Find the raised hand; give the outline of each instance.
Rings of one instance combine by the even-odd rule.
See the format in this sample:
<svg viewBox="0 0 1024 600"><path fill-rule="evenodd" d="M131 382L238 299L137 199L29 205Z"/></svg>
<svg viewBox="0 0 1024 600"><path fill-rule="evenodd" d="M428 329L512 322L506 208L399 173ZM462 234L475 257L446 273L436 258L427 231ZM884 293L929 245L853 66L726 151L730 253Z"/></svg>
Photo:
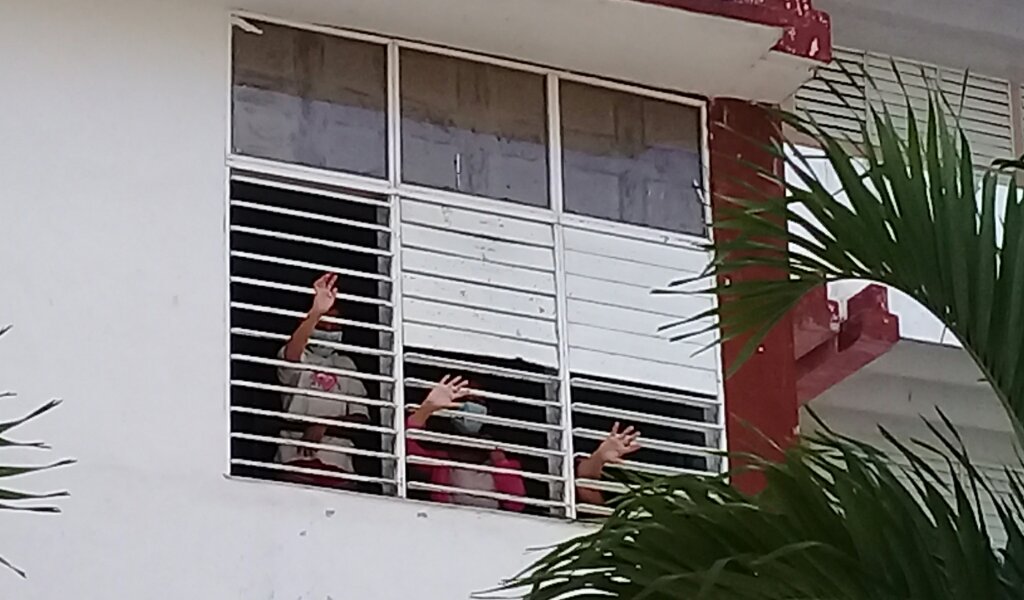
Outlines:
<svg viewBox="0 0 1024 600"><path fill-rule="evenodd" d="M314 293L314 298L310 313L318 317L325 315L333 308L338 292L336 287L336 283L338 278L336 274L326 273L313 283Z"/></svg>
<svg viewBox="0 0 1024 600"><path fill-rule="evenodd" d="M444 409L461 407L462 403L457 401L473 393L469 388L469 381L463 378L446 375L430 391L423 403L423 407L427 409L432 413Z"/></svg>
<svg viewBox="0 0 1024 600"><path fill-rule="evenodd" d="M637 440L640 436L640 432L636 430L631 426L620 432L620 424L616 422L608 435L592 455L602 464L613 464L623 462L624 457L638 450L640 446Z"/></svg>

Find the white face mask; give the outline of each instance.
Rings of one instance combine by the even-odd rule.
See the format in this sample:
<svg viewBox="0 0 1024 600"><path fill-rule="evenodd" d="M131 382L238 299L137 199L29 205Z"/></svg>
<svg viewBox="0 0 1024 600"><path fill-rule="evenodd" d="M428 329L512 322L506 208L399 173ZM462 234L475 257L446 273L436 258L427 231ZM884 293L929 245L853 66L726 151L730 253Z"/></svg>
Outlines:
<svg viewBox="0 0 1024 600"><path fill-rule="evenodd" d="M343 339L343 332L340 330L330 331L315 329L311 336L312 340L320 340L335 343L342 343ZM334 348L319 344L309 344L308 349L313 353L319 356L326 357L337 351Z"/></svg>

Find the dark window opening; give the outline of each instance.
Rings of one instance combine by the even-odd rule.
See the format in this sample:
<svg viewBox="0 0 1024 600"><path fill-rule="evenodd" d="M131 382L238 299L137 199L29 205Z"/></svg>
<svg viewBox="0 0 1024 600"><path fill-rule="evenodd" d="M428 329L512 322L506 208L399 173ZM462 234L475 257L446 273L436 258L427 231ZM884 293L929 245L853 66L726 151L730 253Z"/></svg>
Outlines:
<svg viewBox="0 0 1024 600"><path fill-rule="evenodd" d="M704 471L715 469L719 460L702 453L660 446L659 442L716 449L719 432L716 428L717 409L705 405L713 399L693 393L693 403L686 403L686 396L675 390L608 381L599 378L587 377L595 383L590 386L576 385L572 387L573 427L603 433L610 431L617 421L622 429L632 426L641 432L640 449L626 457L627 461L654 466ZM575 435L573 444L576 454L588 455L598 447L600 440ZM620 389L602 389L602 383L610 384Z"/></svg>
<svg viewBox="0 0 1024 600"><path fill-rule="evenodd" d="M429 419L426 430L433 432L485 441L554 451L551 456L537 456L513 450L506 451L507 456L517 461L522 472L526 498L555 501L562 497L563 485L552 480L562 472L562 457L553 455L561 449L561 433L557 428L559 420L557 372L524 361L423 349L405 348L406 356L425 355L441 360L428 364L420 364L408 357L405 361L405 399L408 415L414 406L423 402L429 392L428 386L410 381L435 382L448 374L468 378L473 389L509 396L550 402L549 406L532 405L510 399L482 398L473 399L486 407L486 417L516 420L517 424L482 423L478 433L469 434L458 430L452 418L439 416ZM442 441L421 442L428 451L442 453L450 460L467 464L487 464L488 449L466 447ZM506 502L496 508L541 515L564 514L561 508L526 504L520 508L510 508ZM432 482L433 470L410 462L406 470L410 482ZM411 484L408 497L425 500L438 500L437 496L429 491L418 490ZM536 379L519 377L513 374L496 372L489 366L542 376ZM481 368L437 366L446 360L479 364ZM529 473L550 476L545 480L529 478Z"/></svg>
<svg viewBox="0 0 1024 600"><path fill-rule="evenodd" d="M298 438L312 423L297 418L312 415L286 411L278 364L266 364L265 360L282 361L279 352L311 307L313 282L329 267L342 274L338 280L337 318L352 322L341 327L345 349L337 351L350 359L354 370L361 374L390 375L390 363L383 350L391 348L391 334L383 330L391 321L390 309L383 303L390 297L390 262L386 254L390 245L387 205L348 201L325 196L239 182L232 182L230 285L231 365L231 454L233 461L232 474L265 479L289 479L290 472L281 470L282 437ZM394 435L331 424L322 439L347 439L357 451L393 453ZM393 459L352 453L352 472L359 477L388 478L394 473ZM314 480L326 485L379 493L394 493L393 485L325 477ZM366 418L351 419L373 427L392 426L392 408L368 406ZM390 401L391 385L375 379L355 377L365 389L365 398ZM329 244L345 244L353 249L331 247L310 241L278 238L282 235L317 239Z"/></svg>

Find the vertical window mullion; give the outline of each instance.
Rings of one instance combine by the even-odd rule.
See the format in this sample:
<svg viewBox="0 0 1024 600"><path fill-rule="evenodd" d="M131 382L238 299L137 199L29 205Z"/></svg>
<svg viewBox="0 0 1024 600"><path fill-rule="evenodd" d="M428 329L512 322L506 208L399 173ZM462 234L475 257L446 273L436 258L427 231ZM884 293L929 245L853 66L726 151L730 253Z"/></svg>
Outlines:
<svg viewBox="0 0 1024 600"><path fill-rule="evenodd" d="M392 315L394 360L392 368L394 383L392 398L395 407L393 421L395 431L394 450L396 457L396 471L397 493L400 498L407 498L407 476L405 422L404 348L403 323L401 216L401 198L397 195L391 195L391 236L392 258L390 269L392 284ZM387 57L388 178L392 186L397 186L401 180L401 142L399 46L393 41L388 44Z"/></svg>
<svg viewBox="0 0 1024 600"><path fill-rule="evenodd" d="M556 218L553 227L555 250L555 275L559 376L559 399L561 403L561 414L563 463L562 472L565 482L564 498L567 504L566 515L572 519L576 518L574 449L572 432L569 358L566 275L564 234L561 218L564 206L559 85L559 78L550 73L547 77L547 98L549 153L549 178L551 205Z"/></svg>
<svg viewBox="0 0 1024 600"><path fill-rule="evenodd" d="M401 180L401 128L400 105L400 77L399 48L397 42L391 42L387 49L387 79L388 165L388 178L391 186L397 186Z"/></svg>
<svg viewBox="0 0 1024 600"><path fill-rule="evenodd" d="M396 432L394 447L396 459L396 479L398 496L404 499L407 495L407 478L405 420L404 350L402 274L401 211L401 198L394 194L391 198L391 233L392 255L390 272L392 280L392 315L394 363L392 369L392 374L395 382L392 397L394 408L393 426Z"/></svg>

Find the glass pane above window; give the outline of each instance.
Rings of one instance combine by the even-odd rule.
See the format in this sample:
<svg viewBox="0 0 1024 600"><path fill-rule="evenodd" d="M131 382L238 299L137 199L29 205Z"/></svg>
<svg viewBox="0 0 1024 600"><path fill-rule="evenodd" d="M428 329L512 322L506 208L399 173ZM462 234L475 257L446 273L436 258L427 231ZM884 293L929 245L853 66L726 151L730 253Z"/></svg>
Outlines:
<svg viewBox="0 0 1024 600"><path fill-rule="evenodd" d="M233 40L233 150L251 156L383 178L387 174L386 109L386 50L385 46L259 22L260 34L235 30Z"/></svg>
<svg viewBox="0 0 1024 600"><path fill-rule="evenodd" d="M565 208L568 212L626 223L700 235L705 233L704 209L699 191L702 186L700 111L696 108L618 91L572 82L562 82L561 87L561 107Z"/></svg>
<svg viewBox="0 0 1024 600"><path fill-rule="evenodd" d="M405 182L537 206L548 206L548 169L544 78L540 75L428 53L403 50L400 56L402 123L402 173Z"/></svg>

